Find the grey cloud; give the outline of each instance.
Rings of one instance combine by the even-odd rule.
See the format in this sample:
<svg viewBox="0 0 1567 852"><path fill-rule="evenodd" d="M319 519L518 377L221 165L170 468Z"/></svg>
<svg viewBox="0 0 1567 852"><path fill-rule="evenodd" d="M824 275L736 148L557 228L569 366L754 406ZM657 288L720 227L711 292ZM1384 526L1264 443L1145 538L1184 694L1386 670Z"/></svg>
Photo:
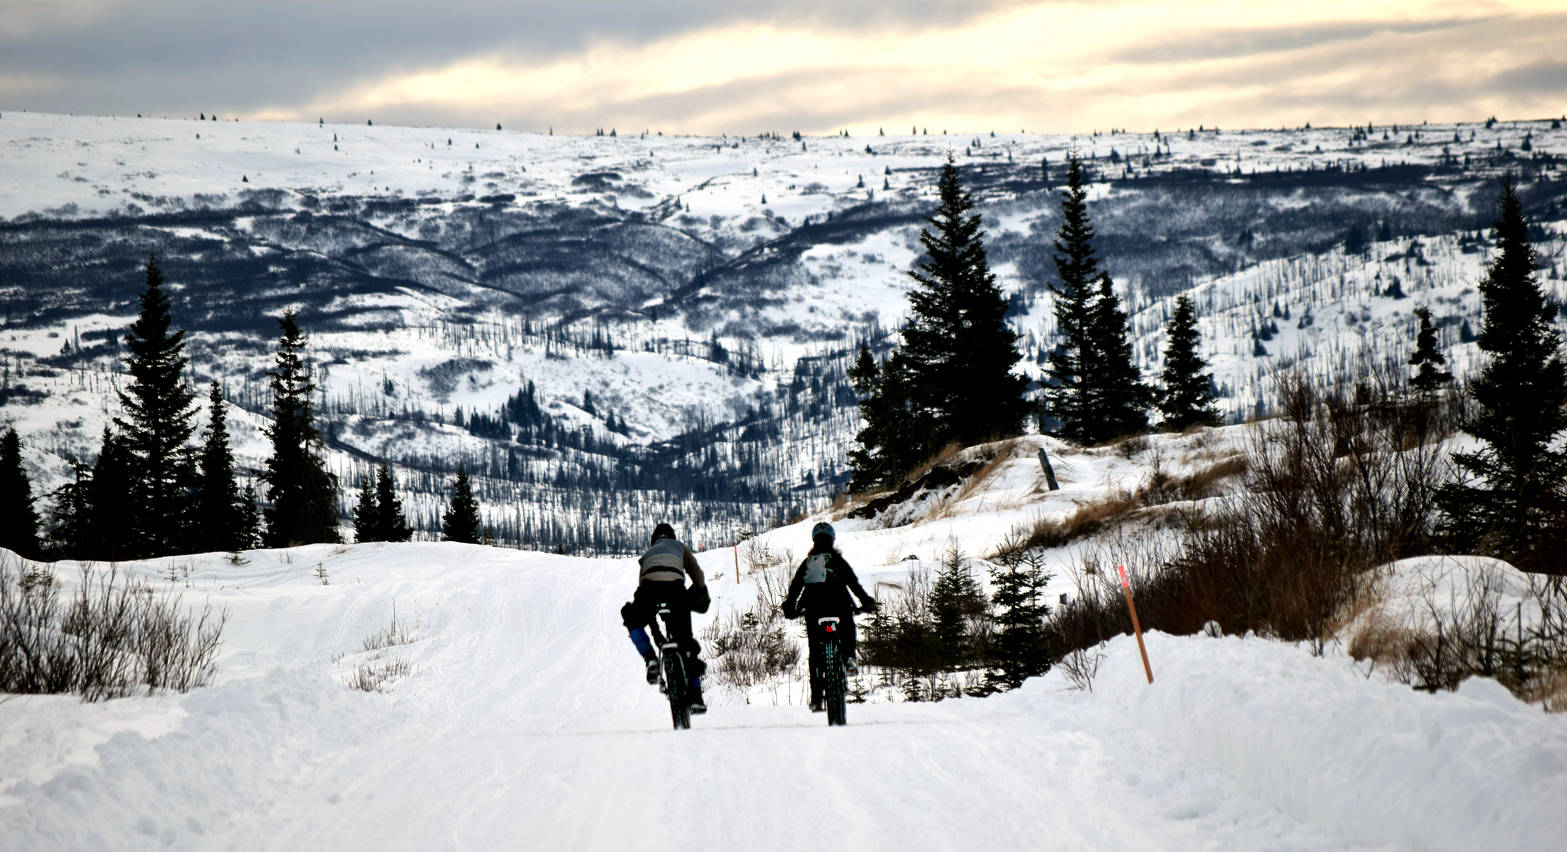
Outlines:
<svg viewBox="0 0 1567 852"><path fill-rule="evenodd" d="M1492 81L1495 86L1505 90L1519 92L1535 92L1558 95L1567 101L1567 61L1558 60L1537 63L1513 69L1497 74Z"/></svg>
<svg viewBox="0 0 1567 852"><path fill-rule="evenodd" d="M1166 41L1115 53L1109 57L1110 61L1133 63L1162 63L1249 57L1284 52L1339 42L1351 41L1385 33L1418 34L1476 23L1476 19L1444 19L1446 20L1363 23L1330 23L1299 27L1228 29L1212 32L1186 32Z"/></svg>
<svg viewBox="0 0 1567 852"><path fill-rule="evenodd" d="M276 0L272 2L211 2L207 0L148 0L113 8L97 21L0 40L0 75L49 76L59 81L46 97L30 97L30 108L99 111L218 108L233 110L298 101L347 82L436 67L476 53L499 52L530 59L548 59L605 38L640 42L714 25L765 21L792 22L871 35L891 28L902 29L953 24L996 9L1019 4L1021 0L890 0L874 3L845 3L828 0L676 0L658 3L598 0L559 3L495 0L454 0L442 3L413 0ZM163 87L179 76L191 80L177 99Z"/></svg>

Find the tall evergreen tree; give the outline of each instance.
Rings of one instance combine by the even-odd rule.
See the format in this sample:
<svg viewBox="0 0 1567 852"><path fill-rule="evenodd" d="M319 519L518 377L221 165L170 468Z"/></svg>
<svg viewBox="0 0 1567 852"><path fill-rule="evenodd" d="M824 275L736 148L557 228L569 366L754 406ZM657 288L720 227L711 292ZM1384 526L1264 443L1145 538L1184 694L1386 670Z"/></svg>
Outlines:
<svg viewBox="0 0 1567 852"><path fill-rule="evenodd" d="M1093 300L1100 275L1099 262L1092 243L1095 232L1087 211L1087 189L1084 184L1080 159L1074 154L1068 158L1066 187L1060 193L1063 222L1055 237L1053 258L1059 281L1048 285L1054 297L1053 311L1056 324L1056 344L1047 357L1047 374L1049 381L1045 396L1045 414L1056 432L1068 440L1087 444L1093 436L1086 375L1095 365L1091 333Z"/></svg>
<svg viewBox="0 0 1567 852"><path fill-rule="evenodd" d="M233 469L233 456L229 441L226 420L226 407L219 382L213 380L209 389L209 421L207 434L200 455L200 480L196 494L195 521L193 528L193 545L200 550L231 551L243 549L240 543L240 497Z"/></svg>
<svg viewBox="0 0 1567 852"><path fill-rule="evenodd" d="M337 479L326 469L323 442L314 422L312 395L315 389L304 354L307 340L297 324L298 313L289 309L279 319L281 334L274 370L269 371L273 401L273 422L266 431L273 448L261 478L269 485L268 498L272 505L265 510L266 524L265 542L270 546L283 547L307 543L341 541L337 523Z"/></svg>
<svg viewBox="0 0 1567 852"><path fill-rule="evenodd" d="M862 416L869 414L857 461L856 477L885 486L951 441L964 445L1017 434L1028 407L1023 395L1028 379L1013 371L1020 359L1016 334L1006 322L1007 304L989 267L978 214L968 193L959 184L957 170L949 157L938 181L939 206L919 235L926 254L909 274L918 285L910 292L910 318L901 333L901 344L871 379L869 370L856 365L861 377Z"/></svg>
<svg viewBox="0 0 1567 852"><path fill-rule="evenodd" d="M103 431L100 451L93 467L87 490L87 520L84 526L86 535L79 543L78 558L114 561L135 557L141 554L136 516L139 510L133 493L136 460L123 439L106 426Z"/></svg>
<svg viewBox="0 0 1567 852"><path fill-rule="evenodd" d="M389 462L382 461L376 475L377 540L392 542L402 542L410 540L412 532L407 523L400 500L396 494L396 484Z"/></svg>
<svg viewBox="0 0 1567 852"><path fill-rule="evenodd" d="M128 351L126 366L132 377L127 391L118 392L126 418L114 418L133 460L133 498L136 509L135 539L128 557L174 553L186 548L195 474L193 454L186 444L193 432L194 392L184 381L184 330L173 331L170 304L162 286L163 278L155 258L150 256L146 268L146 288L141 297L140 312L125 338Z"/></svg>
<svg viewBox="0 0 1567 852"><path fill-rule="evenodd" d="M1016 688L1028 677L1043 674L1050 666L1046 620L1050 610L1045 598L1045 589L1051 577L1036 551L1003 561L991 569L992 587L991 603L995 610L995 631L990 642L991 671L986 677L994 687Z"/></svg>
<svg viewBox="0 0 1567 852"><path fill-rule="evenodd" d="M1163 390L1159 397L1158 409L1162 417L1161 428L1167 431L1182 431L1195 425L1218 426L1223 420L1214 406L1215 396L1213 381L1198 350L1200 340L1194 308L1189 297L1183 295L1176 298L1174 310L1165 328L1167 343L1163 354L1164 366L1161 376Z"/></svg>
<svg viewBox="0 0 1567 852"><path fill-rule="evenodd" d="M453 496L448 511L443 514L443 540L466 543L479 543L479 530L480 522L478 504L472 492L470 482L464 466L459 464L453 486Z"/></svg>
<svg viewBox="0 0 1567 852"><path fill-rule="evenodd" d="M909 274L918 286L910 292L910 320L903 328L901 354L908 359L914 408L930 417L935 433L931 452L950 440L965 445L1017 434L1028 407L1022 395L1028 380L1014 371L1021 357L1016 346L1018 336L1005 321L1007 306L989 266L978 214L968 193L959 184L957 170L949 157L938 181L939 208L919 234L926 255Z"/></svg>
<svg viewBox="0 0 1567 852"><path fill-rule="evenodd" d="M1452 381L1452 374L1445 369L1445 358L1437 347L1435 329L1431 322L1429 309L1421 305L1413 310L1419 321L1415 350L1411 355L1408 363L1416 371L1410 381L1413 388L1421 394L1430 395Z"/></svg>
<svg viewBox="0 0 1567 852"><path fill-rule="evenodd" d="M1087 417L1084 425L1085 437L1089 443L1098 443L1147 431L1147 411L1152 399L1152 391L1141 379L1128 335L1127 318L1120 306L1108 272L1101 272L1098 282L1098 292L1090 308L1088 334L1090 349L1094 354L1093 369L1086 371L1082 379Z"/></svg>
<svg viewBox="0 0 1567 852"><path fill-rule="evenodd" d="M1476 452L1454 453L1454 461L1468 478L1448 486L1439 494L1444 529L1459 547L1480 547L1529 570L1567 571L1567 543L1563 539L1563 525L1567 523L1567 453L1552 446L1567 427L1567 363L1563 360L1560 338L1549 323L1553 310L1537 282L1538 263L1515 189L1509 177L1503 182L1499 218L1494 227L1496 248L1491 265L1479 285L1485 319L1477 344L1488 357L1471 388L1477 412L1464 429L1482 443Z"/></svg>
<svg viewBox="0 0 1567 852"><path fill-rule="evenodd" d="M26 558L35 558L39 555L38 540L38 516L35 510L30 482L22 465L19 436L14 428L7 428L0 440L0 547L7 548Z"/></svg>

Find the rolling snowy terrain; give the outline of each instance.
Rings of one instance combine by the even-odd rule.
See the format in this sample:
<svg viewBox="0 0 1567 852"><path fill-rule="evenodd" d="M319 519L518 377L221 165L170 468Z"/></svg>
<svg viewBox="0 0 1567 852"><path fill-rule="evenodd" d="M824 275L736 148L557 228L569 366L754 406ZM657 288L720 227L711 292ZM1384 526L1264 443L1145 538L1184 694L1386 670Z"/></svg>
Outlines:
<svg viewBox="0 0 1567 852"><path fill-rule="evenodd" d="M120 570L229 613L214 683L192 691L85 704L69 696L10 697L0 703L0 835L7 850L572 848L577 849L1026 849L1551 850L1562 839L1561 792L1567 789L1567 715L1540 713L1486 678L1434 696L1389 682L1330 643L1326 653L1257 638L1147 635L1155 681L1148 685L1132 638L1110 641L1087 691L1057 668L1010 693L929 703L890 702L872 688L838 729L804 707L801 671L745 690L708 686L709 713L677 732L618 621L635 579L632 559L570 557L443 543L311 546L249 552L241 565L218 553L119 565ZM1025 438L982 480L923 497L895 527L837 518L840 545L866 585L884 598L949 547L985 555L1017 524L1057 514L1147 478L1155 460L1175 472L1241 447L1252 425L1157 440L1136 456L1072 449L1044 438ZM811 519L764 534L751 544L699 553L716 600L697 631L753 606L763 575L745 570L748 546L803 554ZM1074 588L1075 550L1051 551L1052 594ZM1033 453L1042 447L1057 455L1062 490L1047 493ZM377 691L350 688L359 671L386 673ZM78 582L75 564L53 566L66 591Z"/></svg>
<svg viewBox="0 0 1567 852"><path fill-rule="evenodd" d="M1053 342L1051 245L1067 151L1088 156L1097 249L1123 291L1145 376L1157 372L1170 298L1190 292L1226 414L1237 420L1268 409L1270 380L1286 367L1326 377L1406 356L1417 306L1430 306L1451 365L1471 365L1479 310L1474 284L1484 268L1499 176L1517 175L1550 295L1567 303L1567 132L1558 120L1435 125L1057 135L925 132L869 137L663 137L655 131L579 138L488 130L0 113L0 420L17 426L37 494L45 495L95 454L123 375L123 345L149 252L157 252L190 347L192 380L224 382L240 467L252 474L265 458L266 370L283 308L300 307L323 389L320 407L347 513L358 479L380 458L393 461L414 526L433 531L457 462L472 471L487 523L503 542L578 553L624 553L636 545L641 518L670 511L689 516L699 543L722 543L823 507L845 483L844 453L859 424L845 369L860 341L884 352L904 311L921 219L933 209L936 170L951 155L984 216L990 260L1013 305L1031 376Z"/></svg>

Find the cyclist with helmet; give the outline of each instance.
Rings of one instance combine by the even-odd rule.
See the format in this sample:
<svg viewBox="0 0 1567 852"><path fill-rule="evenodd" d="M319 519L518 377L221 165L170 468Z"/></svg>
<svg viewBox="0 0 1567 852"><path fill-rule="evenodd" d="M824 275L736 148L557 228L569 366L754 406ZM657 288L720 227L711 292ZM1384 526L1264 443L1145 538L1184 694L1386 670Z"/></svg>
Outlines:
<svg viewBox="0 0 1567 852"><path fill-rule="evenodd" d="M687 661L686 669L691 678L691 712L705 713L700 681L707 665L699 658L700 644L693 638L690 611L706 613L711 603L703 572L693 553L676 538L673 528L668 523L659 523L652 532L650 544L639 560L639 582L632 601L621 608L621 615L632 642L645 660L648 684L658 684L660 675L659 660L645 628L654 621L660 603L671 603L670 638L679 643ZM688 590L685 580L689 576L692 584Z"/></svg>
<svg viewBox="0 0 1567 852"><path fill-rule="evenodd" d="M812 549L794 574L782 607L785 618L805 617L809 652L811 710L822 711L821 680L818 671L824 637L816 619L829 616L839 616L840 641L845 668L850 675L858 672L854 661L856 637L853 615L855 611L854 598L858 599L861 612L875 612L878 604L861 585L852 568L835 546L835 531L829 523L821 522L812 528Z"/></svg>

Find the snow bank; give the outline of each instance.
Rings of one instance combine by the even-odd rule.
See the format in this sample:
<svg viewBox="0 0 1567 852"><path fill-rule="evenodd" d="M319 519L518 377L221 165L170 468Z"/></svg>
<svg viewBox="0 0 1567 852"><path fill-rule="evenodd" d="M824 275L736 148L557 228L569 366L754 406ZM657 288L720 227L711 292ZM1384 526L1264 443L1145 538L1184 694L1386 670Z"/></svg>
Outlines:
<svg viewBox="0 0 1567 852"><path fill-rule="evenodd" d="M1365 846L1426 849L1559 849L1563 833L1561 799L1567 788L1567 717L1546 715L1516 699L1493 680L1474 678L1454 693L1427 694L1365 676L1338 657L1313 657L1300 648L1257 639L1175 637L1154 633L1146 637L1156 682L1147 686L1134 642L1129 637L1110 643L1091 695L1073 695L1068 702L1092 705L1116 732L1151 761L1176 761L1217 770L1248 795L1299 820ZM1054 673L1025 690L1044 712L1064 680Z"/></svg>

